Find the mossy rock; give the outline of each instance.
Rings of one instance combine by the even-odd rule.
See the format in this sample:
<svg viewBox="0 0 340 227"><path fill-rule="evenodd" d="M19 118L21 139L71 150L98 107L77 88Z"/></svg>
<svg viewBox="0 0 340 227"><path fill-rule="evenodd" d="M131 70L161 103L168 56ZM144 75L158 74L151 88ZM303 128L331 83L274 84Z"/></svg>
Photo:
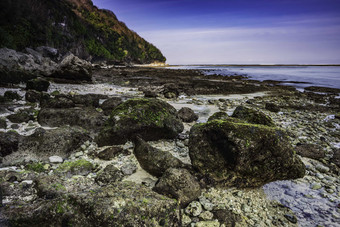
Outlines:
<svg viewBox="0 0 340 227"><path fill-rule="evenodd" d="M285 133L277 128L260 125L241 122L234 122L230 120L216 120L203 124L197 124L193 126L190 132L189 147L189 153L193 167L203 174L205 174L214 181L223 186L252 187L260 186L271 181L293 179L303 177L305 173L305 167L301 160L296 156Z"/></svg>
<svg viewBox="0 0 340 227"><path fill-rule="evenodd" d="M106 123L106 127L102 131L95 141L101 146L118 144L122 144L129 140L132 140L138 133L145 141L164 139L172 139L177 137L178 133L182 132L184 128L182 121L178 118L176 109L166 102L156 99L131 99L115 107L111 113L110 117Z"/></svg>
<svg viewBox="0 0 340 227"><path fill-rule="evenodd" d="M250 123L256 124L260 124L270 126L275 126L274 122L273 121L270 117L259 111L242 106L238 106L235 110L232 115L232 117L240 119L246 121Z"/></svg>
<svg viewBox="0 0 340 227"><path fill-rule="evenodd" d="M208 121L219 120L225 120L230 119L229 115L225 112L219 111L221 112L217 112L212 115L208 118Z"/></svg>
<svg viewBox="0 0 340 227"><path fill-rule="evenodd" d="M69 161L65 162L58 166L59 167L55 170L59 173L65 173L75 175L86 175L91 172L94 168L94 165L90 162L86 160L82 159L74 161Z"/></svg>
<svg viewBox="0 0 340 227"><path fill-rule="evenodd" d="M17 92L13 91L7 91L4 93L4 97L9 100L19 100L23 99L21 97Z"/></svg>

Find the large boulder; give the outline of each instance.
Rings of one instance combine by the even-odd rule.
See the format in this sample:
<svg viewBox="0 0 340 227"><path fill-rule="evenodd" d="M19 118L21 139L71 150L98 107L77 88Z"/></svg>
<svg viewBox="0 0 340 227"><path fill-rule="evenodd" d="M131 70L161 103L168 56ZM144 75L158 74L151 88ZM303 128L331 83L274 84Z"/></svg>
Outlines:
<svg viewBox="0 0 340 227"><path fill-rule="evenodd" d="M130 99L114 108L105 127L95 141L101 146L119 144L123 144L127 141L133 139L138 133L144 140L151 141L149 140L172 139L177 137L178 133L182 132L184 128L182 121L178 118L176 109L166 102L156 99Z"/></svg>
<svg viewBox="0 0 340 227"><path fill-rule="evenodd" d="M79 126L92 132L99 132L103 125L104 125L105 119L104 115L92 108L80 108L76 107L74 108L69 108L65 109L61 108L57 109L51 108L45 108L41 109L38 115L38 122L43 126L57 127L66 125L75 126Z"/></svg>
<svg viewBox="0 0 340 227"><path fill-rule="evenodd" d="M11 226L103 226L180 226L179 221L179 212L176 201L163 196L142 185L138 185L131 182L119 182L112 185L99 188L75 187L72 192L68 192L69 185L57 185L64 193L58 192L52 195L58 197L48 200L36 200L28 205L24 206L18 203L10 206L6 206L2 211L2 218Z"/></svg>
<svg viewBox="0 0 340 227"><path fill-rule="evenodd" d="M229 115L225 112L222 111L218 112L217 112L212 115L208 118L208 121L219 120L226 120L230 119Z"/></svg>
<svg viewBox="0 0 340 227"><path fill-rule="evenodd" d="M65 56L58 66L57 68L50 76L54 78L69 80L84 81L91 81L92 77L92 67L91 63L87 62L88 61L83 60L72 54L68 54L70 55Z"/></svg>
<svg viewBox="0 0 340 227"><path fill-rule="evenodd" d="M280 180L293 179L303 177L305 173L305 167L301 160L295 155L293 150L285 133L274 127L237 122L226 120L216 120L203 124L197 124L193 126L190 132L189 147L189 153L193 167L213 180L225 186L250 187L260 186L271 181Z"/></svg>
<svg viewBox="0 0 340 227"><path fill-rule="evenodd" d="M122 103L122 99L119 97L114 97L110 98L104 101L100 106L101 109L103 109L105 115L110 115L113 109Z"/></svg>
<svg viewBox="0 0 340 227"><path fill-rule="evenodd" d="M254 124L260 124L270 126L275 126L275 125L272 119L268 116L261 112L242 106L238 106L234 111L232 115L232 117L247 121L248 122Z"/></svg>
<svg viewBox="0 0 340 227"><path fill-rule="evenodd" d="M17 151L19 147L19 142L21 137L18 133L14 132L0 132L0 156L3 157L8 155L12 153Z"/></svg>
<svg viewBox="0 0 340 227"><path fill-rule="evenodd" d="M188 166L168 152L157 149L153 147L143 140L141 138L137 137L134 142L135 147L134 148L134 153L141 167L146 171L152 175L158 177L162 176L167 169L172 168L184 168Z"/></svg>
<svg viewBox="0 0 340 227"><path fill-rule="evenodd" d="M37 79L34 79L27 81L26 88L26 90L34 90L42 92L43 91L47 92L48 89L50 85L49 81L45 80L47 79L39 78L35 78Z"/></svg>
<svg viewBox="0 0 340 227"><path fill-rule="evenodd" d="M11 154L4 157L3 162L5 165L10 164L20 163L25 161L34 160L40 160L47 161L50 156L56 155L65 158L73 151L78 148L86 141L91 139L87 133L82 128L72 127L60 127L60 128L49 130L41 129L43 128L36 129L35 133L29 136L21 137L16 136L18 135L10 135L13 137L10 141L5 144L8 149L4 149L5 155L10 153L8 151L18 151ZM9 138L7 133L5 137Z"/></svg>
<svg viewBox="0 0 340 227"><path fill-rule="evenodd" d="M178 200L183 208L184 207L194 200L198 198L201 194L201 190L200 185L193 175L192 176L188 170L184 169L180 169L168 168L159 180L153 189L155 191L159 193Z"/></svg>

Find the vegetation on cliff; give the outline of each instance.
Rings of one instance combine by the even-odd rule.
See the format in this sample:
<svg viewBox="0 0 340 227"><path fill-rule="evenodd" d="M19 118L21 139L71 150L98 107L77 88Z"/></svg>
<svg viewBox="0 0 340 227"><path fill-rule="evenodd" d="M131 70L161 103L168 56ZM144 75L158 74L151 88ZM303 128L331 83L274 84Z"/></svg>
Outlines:
<svg viewBox="0 0 340 227"><path fill-rule="evenodd" d="M118 61L122 61L142 63L149 63L155 61L159 61L164 62L166 59L158 49L153 45L149 43L127 27L124 23L119 21L115 15L111 11L99 9L93 5L92 0L2 0L0 4L0 47L6 47L18 50L22 50L26 47L36 47L44 45L55 47L62 52L70 51L82 58L87 58L91 56L95 59L106 59Z"/></svg>

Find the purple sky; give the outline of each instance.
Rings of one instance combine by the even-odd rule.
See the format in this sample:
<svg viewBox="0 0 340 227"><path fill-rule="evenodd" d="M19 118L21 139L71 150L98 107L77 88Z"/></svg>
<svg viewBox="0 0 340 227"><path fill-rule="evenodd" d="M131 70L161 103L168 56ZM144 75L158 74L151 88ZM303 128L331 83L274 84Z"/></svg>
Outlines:
<svg viewBox="0 0 340 227"><path fill-rule="evenodd" d="M172 64L267 64L281 63L286 64L292 63L299 64L340 64L340 0L211 0L207 1L199 0L93 0L94 4L100 8L110 9L117 15L118 19L126 23L129 28L135 31L148 41L157 46L167 58L167 63Z"/></svg>

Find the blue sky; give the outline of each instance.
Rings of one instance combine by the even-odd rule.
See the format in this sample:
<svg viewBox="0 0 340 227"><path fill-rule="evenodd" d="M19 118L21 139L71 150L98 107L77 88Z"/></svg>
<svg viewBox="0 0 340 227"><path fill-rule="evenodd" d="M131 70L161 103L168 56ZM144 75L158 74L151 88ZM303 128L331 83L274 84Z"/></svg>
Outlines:
<svg viewBox="0 0 340 227"><path fill-rule="evenodd" d="M167 58L168 64L273 64L277 63L288 64L292 63L299 64L340 64L340 0L212 0L208 1L198 0L93 0L94 4L100 8L110 9L117 15L118 19L126 23L128 27L159 48Z"/></svg>

